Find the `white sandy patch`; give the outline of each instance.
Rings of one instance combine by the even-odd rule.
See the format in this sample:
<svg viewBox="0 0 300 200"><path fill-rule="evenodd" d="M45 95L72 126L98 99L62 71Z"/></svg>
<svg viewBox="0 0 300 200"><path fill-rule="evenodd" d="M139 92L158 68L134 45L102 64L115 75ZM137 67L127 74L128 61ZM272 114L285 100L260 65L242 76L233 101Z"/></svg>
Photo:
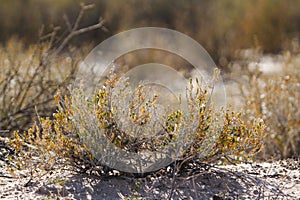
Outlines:
<svg viewBox="0 0 300 200"><path fill-rule="evenodd" d="M40 178L33 179L26 188L25 184L28 183L29 178L8 178L10 176L4 168L1 168L0 175L0 199L123 199L137 197L142 197L148 199L168 199L172 193L172 199L272 199L299 199L300 195L300 168L299 160L285 160L269 163L263 163L243 164L213 167L205 170L196 167L192 170L193 176L178 175L174 182L170 174L151 176L144 178L135 178L127 176L109 177L101 177L90 175L71 174L70 172L58 170L48 174Z"/></svg>

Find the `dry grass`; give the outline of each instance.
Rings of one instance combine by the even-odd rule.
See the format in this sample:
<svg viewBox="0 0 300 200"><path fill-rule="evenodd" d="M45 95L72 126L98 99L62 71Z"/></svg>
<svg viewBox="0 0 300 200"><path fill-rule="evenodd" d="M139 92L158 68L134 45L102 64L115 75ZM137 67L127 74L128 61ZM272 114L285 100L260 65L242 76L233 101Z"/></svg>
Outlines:
<svg viewBox="0 0 300 200"><path fill-rule="evenodd" d="M239 82L242 108L245 112L246 119L251 119L257 117L261 117L264 121L266 125L264 145L264 149L260 155L260 158L266 159L270 158L281 159L294 157L298 159L300 152L300 114L299 110L300 100L300 61L299 63L300 54L296 51L293 53L288 51L276 57L281 61L279 65L274 62L268 67L272 70L277 71L274 73L265 73L261 71L259 64L253 68L253 62L257 61L257 58L251 58L250 61L252 62L251 67L244 61L240 64L241 69L235 69L234 79ZM275 68L277 67L282 69Z"/></svg>
<svg viewBox="0 0 300 200"><path fill-rule="evenodd" d="M1 92L0 99L1 103L0 110L0 130L11 130L26 129L32 123L34 118L36 119L36 112L43 116L48 116L55 111L56 107L53 98L58 89L63 89L69 84L74 77L77 61L74 56L62 55L58 57L53 57L56 55L50 55L51 58L47 56L48 51L48 47L46 43L42 43L37 45L32 45L25 48L22 42L16 39L12 39L7 42L5 46L0 47L0 64L2 70L0 76L0 88Z"/></svg>
<svg viewBox="0 0 300 200"><path fill-rule="evenodd" d="M25 47L23 42L15 38L8 40L4 46L0 46L0 63L1 67L0 82L0 130L9 130L10 134L14 130L24 130L30 126L38 114L44 116L50 116L55 111L56 107L53 97L59 89L63 93L75 77L76 70L78 62L82 56L81 52L70 45L70 40L76 36L102 27L104 22L101 19L98 23L80 29L79 24L86 10L93 6L81 4L81 9L74 24L71 24L67 17L65 17L65 22L68 28L66 34L60 36L59 31L60 27L54 27L50 33L44 33L44 29L42 28L39 35L39 41L34 45L30 45Z"/></svg>

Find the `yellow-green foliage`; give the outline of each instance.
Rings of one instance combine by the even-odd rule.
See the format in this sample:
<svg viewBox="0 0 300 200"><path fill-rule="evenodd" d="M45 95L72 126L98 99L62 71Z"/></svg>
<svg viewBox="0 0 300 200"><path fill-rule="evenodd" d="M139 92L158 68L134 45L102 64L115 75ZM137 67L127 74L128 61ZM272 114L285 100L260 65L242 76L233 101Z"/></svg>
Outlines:
<svg viewBox="0 0 300 200"><path fill-rule="evenodd" d="M72 167L83 172L90 170L97 170L101 173L105 172L105 167L99 162L82 142L80 137L82 133L75 122L78 123L78 119L85 124L84 117L90 116L78 116L82 110L87 109L95 115L97 120L96 127L101 129L110 142L123 149L130 151L139 152L145 150L155 151L163 148L168 144L179 142L181 132L188 136L190 144L177 159L184 160L188 158L199 159L208 162L214 162L225 158L230 162L238 162L247 159L255 154L261 147L264 130L264 126L262 121L258 119L243 121L241 117L241 113L234 113L229 110L223 111L214 110L213 105L208 104L208 92L200 87L200 85L193 86L192 80L188 92L187 90L189 112L187 114L182 110L173 110L166 116L154 116L151 110L156 104L157 95L153 94L153 98L147 99L144 92L136 92L134 98L135 104L129 105L128 112L121 116L129 120L137 126L142 127L150 123L152 116L164 126L163 131L158 135L135 135L134 132L125 132L121 130L117 123L118 116L116 111L116 107L112 104L113 89L119 80L116 76L112 76L98 92L90 98L86 98L80 89L76 89L70 93L73 95L63 97L59 94L55 95L55 99L59 109L54 115L54 119L46 118L41 118L27 131L23 133L15 132L15 137L11 140L11 144L16 151L15 158L11 161L16 163L20 169L28 169L31 173L41 169L48 170L54 169L57 167ZM119 104L126 95L130 94L130 90L126 90L126 84L121 89L123 96L119 96L117 101ZM207 148L207 144L211 145L212 150L204 156L200 156L203 151ZM76 101L84 101L84 106L79 108ZM100 141L90 141L90 143L96 143ZM136 110L136 104L141 106ZM219 117L223 117L223 119L216 119ZM196 88L196 92L191 91ZM212 123L217 123L214 127Z"/></svg>

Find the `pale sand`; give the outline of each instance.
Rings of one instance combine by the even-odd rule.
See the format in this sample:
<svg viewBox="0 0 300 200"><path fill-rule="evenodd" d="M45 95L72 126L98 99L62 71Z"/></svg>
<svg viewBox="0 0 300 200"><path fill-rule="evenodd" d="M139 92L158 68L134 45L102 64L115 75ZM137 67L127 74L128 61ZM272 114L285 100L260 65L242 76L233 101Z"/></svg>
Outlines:
<svg viewBox="0 0 300 200"><path fill-rule="evenodd" d="M195 167L194 172L199 171L192 176L177 176L174 182L171 174L156 177L150 176L143 178L135 178L123 175L116 177L101 177L90 175L75 174L65 171L57 171L39 178L33 179L27 187L23 186L28 182L29 178L9 178L10 176L3 166L0 170L0 199L131 199L134 197L143 197L143 199L168 199L172 192L172 199L266 199L300 199L300 165L299 160L285 160L268 163L263 163L245 164L213 167L205 170Z"/></svg>

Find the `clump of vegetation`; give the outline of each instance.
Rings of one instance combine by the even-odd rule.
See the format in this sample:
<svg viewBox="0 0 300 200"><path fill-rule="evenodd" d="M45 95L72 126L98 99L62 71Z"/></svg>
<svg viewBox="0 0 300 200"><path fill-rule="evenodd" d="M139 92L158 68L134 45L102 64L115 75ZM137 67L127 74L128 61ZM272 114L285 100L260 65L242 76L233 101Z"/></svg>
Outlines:
<svg viewBox="0 0 300 200"><path fill-rule="evenodd" d="M209 92L201 87L198 80L191 81L186 93L188 106L187 113L183 110L170 110L167 115L156 115L156 110L158 94L147 96L141 85L137 92L131 92L126 83L121 81L117 76L111 75L100 90L90 97L84 95L83 91L79 88L72 90L71 96L62 96L59 92L55 97L56 103L59 109L53 114L54 118L40 118L28 131L22 132L15 131L15 136L10 143L15 150L15 155L9 159L20 169L25 169L32 174L41 170L49 170L66 167L81 172L96 172L100 174L106 174L112 171L94 154L101 149L91 149L83 139L89 138L89 144L100 144L98 138L105 137L113 144L119 148L133 152L141 152L145 150L153 152L162 150L168 145L175 144L181 140L184 133L186 145L177 158L178 163L186 162L197 159L203 162L214 163L218 161L229 162L239 162L248 160L260 150L264 133L264 125L261 119L242 121L242 113L236 113L229 110L217 111L212 104L209 104ZM136 129L127 129L126 133L122 128L121 119L128 120ZM123 105L122 99L129 95L133 95L129 105ZM159 134L155 131L157 125L161 126ZM148 135L140 134L137 130L148 133ZM118 106L123 108L118 114ZM123 87L116 87L120 82ZM211 149L207 152L208 145ZM103 134L102 136L96 134Z"/></svg>
<svg viewBox="0 0 300 200"><path fill-rule="evenodd" d="M6 130L5 134L0 133L2 135L8 136L14 130L25 130L29 128L33 120L38 113L43 116L49 116L55 111L56 107L53 97L58 91L67 92L66 88L74 80L79 60L80 60L82 53L70 45L70 40L80 34L96 29L100 28L104 25L102 20L91 26L80 28L79 24L86 10L90 9L91 5L81 5L81 10L75 23L73 25L65 16L65 21L68 32L61 34L59 33L60 27L54 27L51 32L45 33L43 28L41 29L38 42L34 45L25 46L23 41L13 38L7 41L5 45L0 46L0 64L1 68L0 81L0 130Z"/></svg>
<svg viewBox="0 0 300 200"><path fill-rule="evenodd" d="M26 48L24 47L22 42L16 39L12 39L7 42L5 46L0 47L0 63L2 72L0 75L0 99L1 103L0 108L0 130L9 130L8 134L13 130L23 129L24 131L32 122L32 118L36 118L36 111L44 116L50 115L55 109L55 105L53 98L58 89L63 89L63 87L70 83L74 76L77 61L71 56L66 55L55 58L57 62L53 62L54 58L50 58L48 46L47 44L43 43L36 45L32 45Z"/></svg>
<svg viewBox="0 0 300 200"><path fill-rule="evenodd" d="M287 52L282 56L285 60L281 73L271 74L264 74L257 68L254 70L248 70L248 75L244 77L246 81L242 82L241 87L242 95L244 99L244 103L243 110L245 110L247 118L251 119L255 117L259 117L263 119L266 125L265 134L265 145L261 155L264 159L269 158L273 158L280 159L293 157L298 158L300 153L300 113L299 109L300 101L300 71L299 54L292 55L291 52Z"/></svg>

